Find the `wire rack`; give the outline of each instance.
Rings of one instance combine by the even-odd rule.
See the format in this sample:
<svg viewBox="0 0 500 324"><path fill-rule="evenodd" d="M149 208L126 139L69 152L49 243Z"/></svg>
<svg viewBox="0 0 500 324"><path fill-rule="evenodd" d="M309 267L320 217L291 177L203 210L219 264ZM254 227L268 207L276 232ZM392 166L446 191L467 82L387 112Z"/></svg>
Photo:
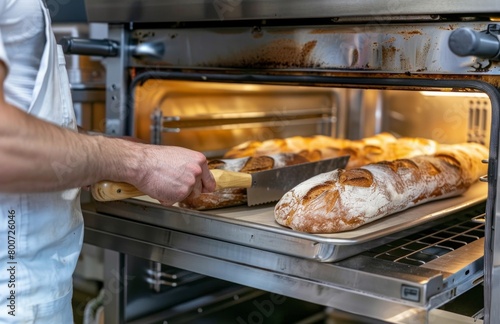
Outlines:
<svg viewBox="0 0 500 324"><path fill-rule="evenodd" d="M420 266L435 259L484 237L485 226L481 219L484 219L485 204L482 204L458 213L452 219L447 221L434 227L372 249L362 253L375 258L411 265Z"/></svg>

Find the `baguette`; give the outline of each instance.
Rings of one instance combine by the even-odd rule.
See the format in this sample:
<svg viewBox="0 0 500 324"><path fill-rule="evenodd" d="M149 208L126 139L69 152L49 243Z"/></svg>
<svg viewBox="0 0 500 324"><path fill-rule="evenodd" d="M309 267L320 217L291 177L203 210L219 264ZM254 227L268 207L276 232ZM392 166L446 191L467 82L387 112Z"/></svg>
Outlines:
<svg viewBox="0 0 500 324"><path fill-rule="evenodd" d="M314 161L348 155L351 157L346 168L356 168L371 163L387 160L392 160L402 158L407 158L422 154L433 154L437 147L438 143L429 139L404 137L398 139L390 133L384 132L376 135L357 140L337 139L327 136L319 135L308 137L297 136L281 139L270 139L262 142L258 141L248 141L234 147L227 151L223 158L239 158L247 156L258 156L282 153L295 153L303 156L310 161Z"/></svg>
<svg viewBox="0 0 500 324"><path fill-rule="evenodd" d="M380 162L349 170L341 169L318 175L298 185L283 196L275 207L275 220L280 224L296 230L311 233L334 233L351 230L378 219L414 206L435 200L462 194L482 175L486 174L488 166L481 162L488 157L487 148L479 144L466 143L453 145L440 145L434 155L422 155L411 158Z"/></svg>
<svg viewBox="0 0 500 324"><path fill-rule="evenodd" d="M250 173L288 166L301 163L310 162L306 158L298 154L286 153L280 153L267 156L248 157L233 159L215 159L208 162L209 169L221 169L230 171ZM199 196L195 198L188 198L180 202L179 205L181 207L198 210L206 210L234 206L245 204L247 202L246 189L242 188L229 188L215 191L211 193L203 193Z"/></svg>

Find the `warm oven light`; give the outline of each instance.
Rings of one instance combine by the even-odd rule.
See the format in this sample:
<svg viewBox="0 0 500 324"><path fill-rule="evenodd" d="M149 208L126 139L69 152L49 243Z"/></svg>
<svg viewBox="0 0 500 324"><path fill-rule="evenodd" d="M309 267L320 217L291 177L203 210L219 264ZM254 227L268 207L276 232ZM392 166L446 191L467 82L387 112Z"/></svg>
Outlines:
<svg viewBox="0 0 500 324"><path fill-rule="evenodd" d="M488 98L487 94L482 93L470 92L452 92L432 91L420 91L421 94L425 96L433 96L438 97L436 96L445 97L465 97L484 98Z"/></svg>

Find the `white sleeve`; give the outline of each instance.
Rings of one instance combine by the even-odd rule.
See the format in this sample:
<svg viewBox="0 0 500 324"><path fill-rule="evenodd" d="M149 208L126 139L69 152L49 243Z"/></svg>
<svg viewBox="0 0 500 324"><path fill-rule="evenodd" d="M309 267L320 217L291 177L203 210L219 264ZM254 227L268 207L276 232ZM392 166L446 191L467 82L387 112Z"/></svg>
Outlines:
<svg viewBox="0 0 500 324"><path fill-rule="evenodd" d="M0 61L2 61L5 65L7 69L7 74L8 72L9 66L9 62L7 56L3 42L2 33L1 27L0 29Z"/></svg>
<svg viewBox="0 0 500 324"><path fill-rule="evenodd" d="M4 84L4 93L6 101L17 107L27 110L30 106L46 42L45 35L45 25L44 14L42 10L42 0L0 0L0 60L7 64L8 74Z"/></svg>
<svg viewBox="0 0 500 324"><path fill-rule="evenodd" d="M2 61L6 66L8 70L9 67L9 63L7 55L4 44L4 40L2 32L3 32L3 27L7 18L6 15L6 9L9 3L9 1L2 1L4 0L0 1L0 61Z"/></svg>
<svg viewBox="0 0 500 324"><path fill-rule="evenodd" d="M25 54L30 53L27 48L19 47L30 38L30 41L43 26L38 26L39 21L43 18L40 8L39 0L0 0L0 60L4 62L9 67L13 62L9 62L9 57L14 61L13 52ZM10 50L13 46L17 47L13 50Z"/></svg>

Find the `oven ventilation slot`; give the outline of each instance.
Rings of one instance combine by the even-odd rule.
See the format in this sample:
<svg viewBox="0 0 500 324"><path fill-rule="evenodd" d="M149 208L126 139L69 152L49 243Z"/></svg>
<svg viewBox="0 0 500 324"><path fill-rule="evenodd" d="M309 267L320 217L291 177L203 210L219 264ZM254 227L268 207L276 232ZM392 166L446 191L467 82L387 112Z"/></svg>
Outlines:
<svg viewBox="0 0 500 324"><path fill-rule="evenodd" d="M363 253L365 255L379 259L417 266L421 266L448 253L453 251L484 237L485 227L483 223L474 220L484 218L484 205L475 209L458 213L458 217L429 229L417 233L378 247Z"/></svg>
<svg viewBox="0 0 500 324"><path fill-rule="evenodd" d="M490 119L489 115L490 109L488 100L477 100L471 99L469 102L469 109L468 132L468 141L473 142L480 143L484 145L487 143L488 125Z"/></svg>

